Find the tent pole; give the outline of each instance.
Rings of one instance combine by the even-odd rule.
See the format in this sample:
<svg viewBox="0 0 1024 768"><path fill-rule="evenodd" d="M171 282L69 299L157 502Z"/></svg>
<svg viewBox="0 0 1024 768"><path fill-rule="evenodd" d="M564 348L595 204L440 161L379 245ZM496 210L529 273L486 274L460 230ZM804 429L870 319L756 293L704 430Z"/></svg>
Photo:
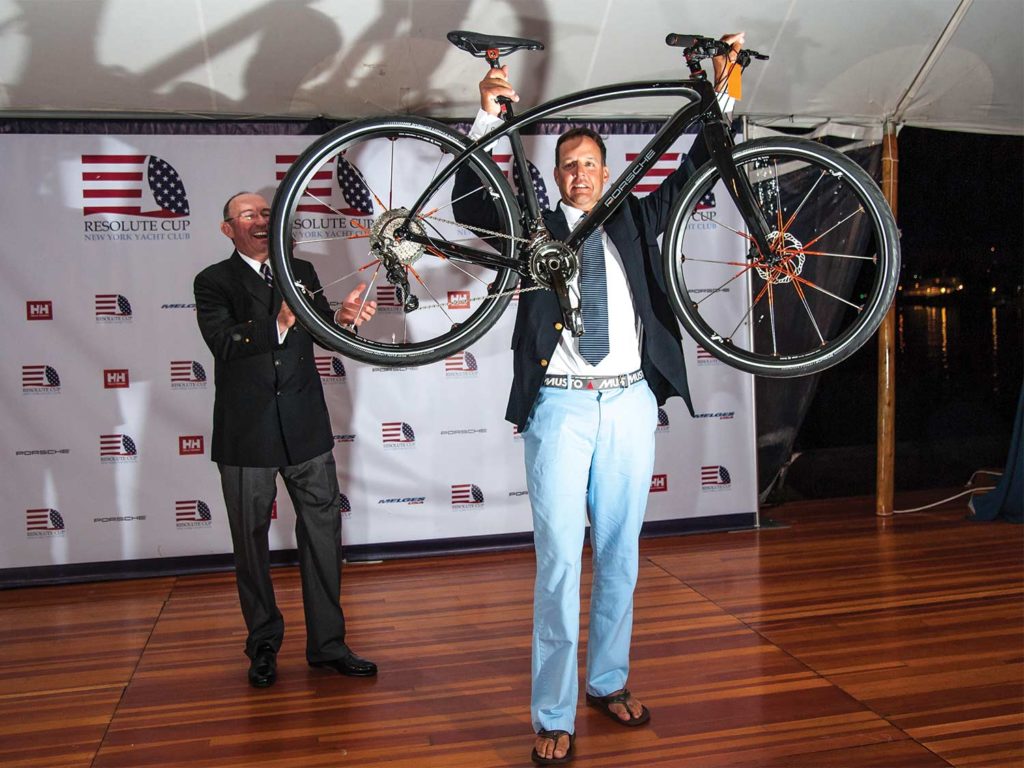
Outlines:
<svg viewBox="0 0 1024 768"><path fill-rule="evenodd" d="M876 516L885 517L893 515L894 485L895 420L895 300L890 307L879 329L878 339L877 420L876 511ZM884 133L882 167L883 193L895 217L897 213L898 191L898 148L895 122L886 122Z"/></svg>

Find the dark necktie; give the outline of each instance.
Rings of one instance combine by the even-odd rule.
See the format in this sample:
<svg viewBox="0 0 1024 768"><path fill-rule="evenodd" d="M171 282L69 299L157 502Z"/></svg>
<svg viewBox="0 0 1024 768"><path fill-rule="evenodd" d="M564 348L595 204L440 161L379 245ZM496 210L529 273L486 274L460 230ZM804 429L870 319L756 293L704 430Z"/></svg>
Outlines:
<svg viewBox="0 0 1024 768"><path fill-rule="evenodd" d="M265 262L260 265L260 272L268 286L273 287L274 281L270 266Z"/></svg>
<svg viewBox="0 0 1024 768"><path fill-rule="evenodd" d="M607 287L604 249L600 231L596 230L585 241L582 251L580 288L581 298L581 311L584 327L584 333L579 342L579 351L584 360L591 365L597 365L609 354Z"/></svg>

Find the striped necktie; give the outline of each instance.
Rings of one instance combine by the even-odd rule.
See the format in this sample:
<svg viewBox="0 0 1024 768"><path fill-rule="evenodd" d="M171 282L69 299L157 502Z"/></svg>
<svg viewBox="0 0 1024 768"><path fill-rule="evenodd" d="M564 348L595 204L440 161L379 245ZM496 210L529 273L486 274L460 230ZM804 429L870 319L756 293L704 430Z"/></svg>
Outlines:
<svg viewBox="0 0 1024 768"><path fill-rule="evenodd" d="M260 265L260 272L264 280L269 286L273 287L274 281L270 266L265 262Z"/></svg>
<svg viewBox="0 0 1024 768"><path fill-rule="evenodd" d="M594 230L584 243L582 250L580 287L581 299L581 311L585 333L579 340L579 353L589 365L598 365L609 353L607 286L604 249L600 230Z"/></svg>

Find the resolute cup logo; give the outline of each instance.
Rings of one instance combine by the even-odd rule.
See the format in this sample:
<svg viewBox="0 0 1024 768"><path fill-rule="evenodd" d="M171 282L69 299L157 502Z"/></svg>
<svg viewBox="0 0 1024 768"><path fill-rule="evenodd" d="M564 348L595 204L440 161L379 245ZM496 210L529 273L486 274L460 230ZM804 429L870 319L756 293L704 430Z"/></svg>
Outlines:
<svg viewBox="0 0 1024 768"><path fill-rule="evenodd" d="M22 394L59 394L61 390L61 380L57 371L53 366L42 364L22 365Z"/></svg>
<svg viewBox="0 0 1024 768"><path fill-rule="evenodd" d="M387 285L377 285L375 299L377 303L377 310L383 313L398 313L402 312L402 304L399 299L397 286Z"/></svg>
<svg viewBox="0 0 1024 768"><path fill-rule="evenodd" d="M522 189L523 185L520 178L519 169L512 163L512 156L510 152L500 153L492 153L492 159L510 182L518 189ZM539 205L542 210L551 208L547 192L546 184L542 175L533 163L527 160L531 182L537 195Z"/></svg>
<svg viewBox="0 0 1024 768"><path fill-rule="evenodd" d="M343 494L339 494L340 497L339 514L342 520L347 520L352 518L352 511L350 501L347 495Z"/></svg>
<svg viewBox="0 0 1024 768"><path fill-rule="evenodd" d="M176 500L175 505L175 520L176 528L183 529L210 528L212 524L212 515L209 507L203 500L193 499L191 500Z"/></svg>
<svg viewBox="0 0 1024 768"><path fill-rule="evenodd" d="M177 171L166 161L154 155L140 154L82 154L81 159L81 181L85 239L96 241L152 241L189 239L190 209L185 187Z"/></svg>
<svg viewBox="0 0 1024 768"><path fill-rule="evenodd" d="M481 508L484 504L484 496L480 488L474 484L456 484L451 486L451 505L453 509L468 508Z"/></svg>
<svg viewBox="0 0 1024 768"><path fill-rule="evenodd" d="M207 383L207 376L204 368L199 362L191 360L170 361L170 383L171 389L192 389L205 388Z"/></svg>
<svg viewBox="0 0 1024 768"><path fill-rule="evenodd" d="M717 359L714 355L701 345L697 345L696 350L696 360L698 365L722 365L721 361Z"/></svg>
<svg viewBox="0 0 1024 768"><path fill-rule="evenodd" d="M702 491L722 491L731 489L731 477L726 467L719 465L705 465L701 467L701 487Z"/></svg>
<svg viewBox="0 0 1024 768"><path fill-rule="evenodd" d="M404 422L383 422L381 426L382 440L384 448L390 449L411 448L415 447L415 434L413 428L408 424Z"/></svg>
<svg viewBox="0 0 1024 768"><path fill-rule="evenodd" d="M318 373L323 384L336 384L344 382L346 375L346 371L342 359L333 355L316 355L314 358Z"/></svg>
<svg viewBox="0 0 1024 768"><path fill-rule="evenodd" d="M327 162L316 172L299 199L293 223L294 233L298 239L324 238L345 234L367 234L373 223L374 204L372 194L359 168L343 156ZM276 159L276 178L280 182L298 156L291 154L277 154Z"/></svg>
<svg viewBox="0 0 1024 768"><path fill-rule="evenodd" d="M100 435L100 459L102 463L134 462L138 459L136 443L128 434L120 433L116 434Z"/></svg>
<svg viewBox="0 0 1024 768"><path fill-rule="evenodd" d="M449 357L445 358L444 365L445 376L449 378L476 378L478 371L478 366L476 358L470 351L463 351Z"/></svg>
<svg viewBox="0 0 1024 768"><path fill-rule="evenodd" d="M29 538L48 537L63 537L65 533L65 523L59 511L51 508L26 509L26 533Z"/></svg>
<svg viewBox="0 0 1024 768"><path fill-rule="evenodd" d="M133 314L130 302L125 296L118 294L95 294L95 318L97 323L124 323L131 322Z"/></svg>
<svg viewBox="0 0 1024 768"><path fill-rule="evenodd" d="M668 432L670 427L670 422L667 413L663 408L659 407L657 413L657 417L658 423L656 429L656 433L661 433Z"/></svg>

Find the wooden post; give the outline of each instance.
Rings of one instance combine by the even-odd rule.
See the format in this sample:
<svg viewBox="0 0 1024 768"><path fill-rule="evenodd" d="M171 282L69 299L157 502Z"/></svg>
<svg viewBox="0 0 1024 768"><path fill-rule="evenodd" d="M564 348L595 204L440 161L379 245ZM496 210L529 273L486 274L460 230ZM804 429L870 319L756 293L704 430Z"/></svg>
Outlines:
<svg viewBox="0 0 1024 768"><path fill-rule="evenodd" d="M887 517L893 515L894 485L895 420L895 301L888 311L878 331L877 432L876 497L876 516ZM888 122L885 127L882 164L883 193L895 216L897 215L898 190L898 150L895 124Z"/></svg>

